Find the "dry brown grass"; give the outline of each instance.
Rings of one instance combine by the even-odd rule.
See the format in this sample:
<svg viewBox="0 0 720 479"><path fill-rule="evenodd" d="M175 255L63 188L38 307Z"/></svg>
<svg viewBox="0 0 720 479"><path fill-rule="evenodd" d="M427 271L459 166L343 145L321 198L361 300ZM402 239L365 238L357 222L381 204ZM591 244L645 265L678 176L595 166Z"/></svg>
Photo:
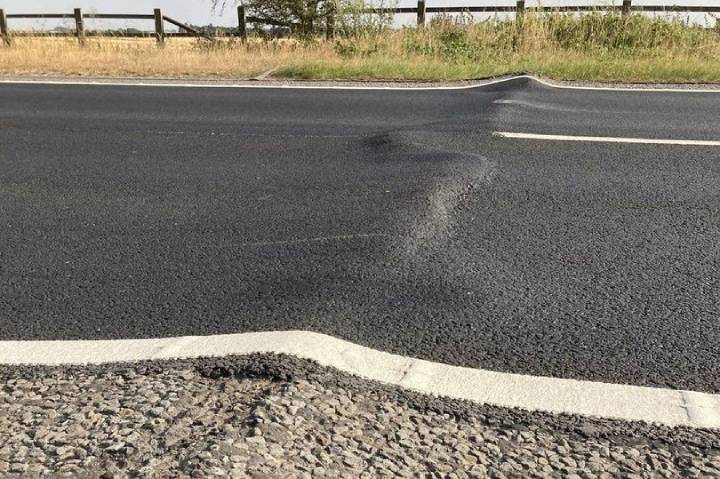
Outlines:
<svg viewBox="0 0 720 479"><path fill-rule="evenodd" d="M126 39L107 37L88 38L84 47L80 47L76 39L68 38L36 38L20 37L14 39L12 48L0 48L0 72L9 75L47 75L111 77L187 77L242 78L255 76L290 61L295 49L291 43L280 42L274 47L267 45L256 45L209 49L203 46L204 40L183 38L169 39L163 47L158 47L154 39Z"/></svg>

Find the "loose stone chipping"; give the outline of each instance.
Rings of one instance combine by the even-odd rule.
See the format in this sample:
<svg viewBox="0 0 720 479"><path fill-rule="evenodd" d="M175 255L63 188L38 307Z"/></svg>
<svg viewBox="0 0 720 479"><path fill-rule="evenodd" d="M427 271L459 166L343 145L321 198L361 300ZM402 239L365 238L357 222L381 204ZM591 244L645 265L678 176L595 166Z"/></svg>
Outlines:
<svg viewBox="0 0 720 479"><path fill-rule="evenodd" d="M63 368L0 368L0 477L31 477L45 474L92 477L457 477L720 477L720 432L677 429L525 412L439 400L354 378L297 359L258 355L250 360L246 358Z"/></svg>

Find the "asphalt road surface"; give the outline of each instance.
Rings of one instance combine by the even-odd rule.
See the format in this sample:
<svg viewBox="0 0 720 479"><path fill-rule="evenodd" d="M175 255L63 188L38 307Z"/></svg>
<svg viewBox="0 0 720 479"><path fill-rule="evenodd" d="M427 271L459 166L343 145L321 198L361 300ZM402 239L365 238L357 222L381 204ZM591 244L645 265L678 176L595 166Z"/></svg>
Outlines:
<svg viewBox="0 0 720 479"><path fill-rule="evenodd" d="M720 146L557 141L497 137L494 132L685 140L720 140L720 94L565 90L521 79L482 88L422 91L173 88L120 86L0 85L0 339L130 338L296 329L322 332L379 349L454 364L539 375L720 392Z"/></svg>

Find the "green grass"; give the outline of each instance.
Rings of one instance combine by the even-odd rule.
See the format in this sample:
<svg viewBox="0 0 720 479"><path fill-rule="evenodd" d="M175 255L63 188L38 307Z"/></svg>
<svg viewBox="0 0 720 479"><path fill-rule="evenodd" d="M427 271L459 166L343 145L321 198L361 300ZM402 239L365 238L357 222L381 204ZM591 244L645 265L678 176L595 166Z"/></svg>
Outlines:
<svg viewBox="0 0 720 479"><path fill-rule="evenodd" d="M455 80L479 78L519 72L527 72L562 80L645 82L720 82L720 30L704 28L669 19L652 19L638 15L624 17L617 14L591 14L580 17L566 14L528 15L521 22L492 20L474 24L466 24L446 18L438 18L427 28L407 28L400 32L388 32L337 39L335 46L335 55L319 59L301 58L277 70L276 76L307 79L386 79L409 80Z"/></svg>
<svg viewBox="0 0 720 479"><path fill-rule="evenodd" d="M646 57L602 54L588 55L562 52L561 54L519 54L505 60L485 59L465 63L445 62L440 60L393 58L348 60L330 63L310 60L294 62L275 71L273 77L309 80L373 80L448 81L484 78L519 73L530 73L549 78L572 81L684 83L720 83L720 62L688 57Z"/></svg>

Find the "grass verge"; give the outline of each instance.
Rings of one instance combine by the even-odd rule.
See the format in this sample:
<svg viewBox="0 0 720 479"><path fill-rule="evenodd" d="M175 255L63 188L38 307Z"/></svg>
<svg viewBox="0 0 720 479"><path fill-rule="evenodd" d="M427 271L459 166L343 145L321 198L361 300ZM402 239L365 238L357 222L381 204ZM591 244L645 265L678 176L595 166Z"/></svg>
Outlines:
<svg viewBox="0 0 720 479"><path fill-rule="evenodd" d="M479 78L518 72L529 72L561 80L684 83L720 83L720 28L707 28L668 18L650 18L638 15L592 14L582 15L556 14L527 14L518 21L493 19L477 23L464 22L463 17L435 17L428 27L361 31L329 41L317 39L293 40L271 40L251 39L246 45L230 38L210 44L203 40L171 39L161 48L150 39L91 38L83 48L74 39L16 38L11 48L0 48L0 75L41 75L129 77L251 78L274 68L272 77L331 80L406 80L447 81Z"/></svg>

